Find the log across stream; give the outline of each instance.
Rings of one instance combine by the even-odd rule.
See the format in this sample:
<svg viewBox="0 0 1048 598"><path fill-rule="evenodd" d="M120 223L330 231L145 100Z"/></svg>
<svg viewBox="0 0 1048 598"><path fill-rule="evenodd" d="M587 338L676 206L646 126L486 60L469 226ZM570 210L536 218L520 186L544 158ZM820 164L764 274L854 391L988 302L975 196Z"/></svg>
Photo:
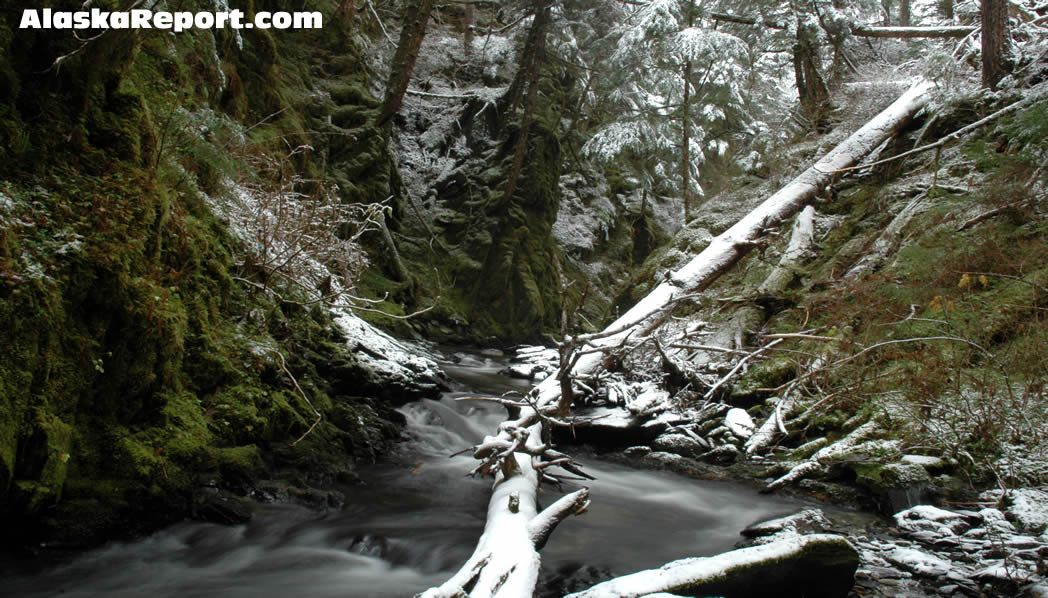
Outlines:
<svg viewBox="0 0 1048 598"><path fill-rule="evenodd" d="M463 479L476 462L470 455L451 458L447 455L474 444L506 417L502 407L453 401L454 397L525 389L529 386L496 374L504 364L497 358L459 353L460 363L445 366L461 387L440 400L411 404L402 409L409 421L404 441L389 461L360 471L364 484L343 488L347 502L342 510L320 513L292 505L265 505L250 523L233 527L187 521L136 542L112 544L90 552L48 571L5 575L4 596L153 596L192 597L329 596L371 598L411 596L443 581L468 558L484 525L491 479ZM632 470L620 465L586 460L587 471L599 479L587 483L595 500L587 514L564 521L542 553L543 580L582 565L620 575L683 557L710 555L728 550L740 539L738 532L749 524L796 511L803 505L798 499L762 494L749 487L721 482L698 481L667 472ZM558 492L539 495L544 505L558 498Z"/></svg>

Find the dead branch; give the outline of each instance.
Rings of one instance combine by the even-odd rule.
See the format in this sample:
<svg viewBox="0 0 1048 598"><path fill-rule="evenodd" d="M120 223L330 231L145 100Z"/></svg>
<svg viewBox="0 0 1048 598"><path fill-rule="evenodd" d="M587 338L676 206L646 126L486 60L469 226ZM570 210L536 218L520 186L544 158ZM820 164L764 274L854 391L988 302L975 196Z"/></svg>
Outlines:
<svg viewBox="0 0 1048 598"><path fill-rule="evenodd" d="M748 354L744 357L723 377L716 382L707 392L704 396L704 400L709 400L720 386L721 386L738 372L747 361L782 342L785 339L775 339L768 344Z"/></svg>
<svg viewBox="0 0 1048 598"><path fill-rule="evenodd" d="M282 354L275 350L270 351L277 355L280 360L281 368L291 381L294 387L308 406L316 414L316 419L313 423L300 437L290 444L290 446L295 446L313 431L322 420L322 415L314 406L308 398L289 369L287 368L285 360Z"/></svg>

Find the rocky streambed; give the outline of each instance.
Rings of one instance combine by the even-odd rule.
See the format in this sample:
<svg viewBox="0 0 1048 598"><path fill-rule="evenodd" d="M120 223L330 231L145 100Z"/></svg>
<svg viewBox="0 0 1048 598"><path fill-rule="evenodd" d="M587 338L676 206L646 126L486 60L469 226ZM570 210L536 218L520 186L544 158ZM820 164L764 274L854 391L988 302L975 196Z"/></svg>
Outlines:
<svg viewBox="0 0 1048 598"><path fill-rule="evenodd" d="M858 566L850 596L947 596L953 598L973 596L1048 596L1048 489L1033 487L979 491L964 481L955 465L939 457L901 452L902 442L885 439L860 439L834 451L832 440L824 435L792 449L783 448L764 454L747 454L748 443L759 431L748 411L713 400L682 401L681 392L673 396L659 383L609 377L596 383L588 380L580 391L585 407L580 409L572 431L559 434L560 443L583 443L582 455L597 449L607 459L638 469L669 470L691 478L742 481L760 489L823 501L823 508L803 508L793 515L745 528L738 546L759 545L801 535L830 533L844 536L858 552ZM539 379L555 371L556 353L550 349L524 347L504 373L523 378ZM819 465L794 484L775 486L775 482L807 462ZM861 509L858 513L838 507Z"/></svg>

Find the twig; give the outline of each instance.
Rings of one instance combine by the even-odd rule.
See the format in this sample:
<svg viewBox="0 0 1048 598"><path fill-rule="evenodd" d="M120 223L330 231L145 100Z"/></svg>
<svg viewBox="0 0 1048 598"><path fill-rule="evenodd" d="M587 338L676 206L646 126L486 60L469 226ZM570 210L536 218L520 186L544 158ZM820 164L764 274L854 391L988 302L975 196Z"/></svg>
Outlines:
<svg viewBox="0 0 1048 598"><path fill-rule="evenodd" d="M367 5L373 16L377 22L382 32L390 44L395 46L396 45L389 34L384 25L373 5L373 2L369 1L368 0Z"/></svg>
<svg viewBox="0 0 1048 598"><path fill-rule="evenodd" d="M785 339L776 339L768 344L742 358L735 366L735 367L713 385L704 396L704 399L708 401L712 397L716 390L734 375L750 359L770 348L783 341Z"/></svg>
<svg viewBox="0 0 1048 598"><path fill-rule="evenodd" d="M1025 204L1031 204L1034 198L1027 198L1025 199L1010 203L990 210L980 214L968 220L955 230L955 232L962 232L980 223L1006 211L1014 208L1025 207Z"/></svg>
<svg viewBox="0 0 1048 598"><path fill-rule="evenodd" d="M280 360L281 368L290 379L298 392L305 402L316 415L316 419L312 425L296 440L290 443L290 446L295 446L313 431L318 424L322 421L322 415L315 407L308 398L293 375L286 366L285 360L282 354L274 349L270 351L277 355Z"/></svg>
<svg viewBox="0 0 1048 598"><path fill-rule="evenodd" d="M423 97L446 99L472 99L480 97L478 94L441 94L425 92L408 88L406 91L407 94Z"/></svg>

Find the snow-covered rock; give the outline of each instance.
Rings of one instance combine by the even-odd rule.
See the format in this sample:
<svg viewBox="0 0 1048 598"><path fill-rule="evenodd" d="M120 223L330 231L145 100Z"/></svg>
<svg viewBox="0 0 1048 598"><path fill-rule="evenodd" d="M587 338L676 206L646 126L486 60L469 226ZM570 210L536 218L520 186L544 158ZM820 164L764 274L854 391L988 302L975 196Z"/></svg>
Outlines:
<svg viewBox="0 0 1048 598"><path fill-rule="evenodd" d="M751 417L744 409L738 408L731 408L725 416L725 424L734 435L744 440L750 438L756 429L756 425Z"/></svg>
<svg viewBox="0 0 1048 598"><path fill-rule="evenodd" d="M1030 533L1039 533L1048 531L1048 493L1034 489L1017 489L1010 492L1011 503L1007 508L1007 513L1019 528Z"/></svg>
<svg viewBox="0 0 1048 598"><path fill-rule="evenodd" d="M900 547L890 551L883 556L888 560L916 574L928 577L939 577L951 569L951 563L945 559L911 548L904 548Z"/></svg>
<svg viewBox="0 0 1048 598"><path fill-rule="evenodd" d="M918 465L930 470L940 470L946 465L943 459L939 457L907 454L902 456L900 460L904 463Z"/></svg>
<svg viewBox="0 0 1048 598"><path fill-rule="evenodd" d="M930 531L939 533L941 535L951 535L965 531L970 527L966 523L962 514L929 505L919 505L894 514L894 518L899 528L908 532Z"/></svg>
<svg viewBox="0 0 1048 598"><path fill-rule="evenodd" d="M760 544L799 535L824 532L831 528L832 524L820 509L814 508L806 508L794 514L779 518L766 521L749 526L740 532L743 536L755 539L755 543Z"/></svg>
<svg viewBox="0 0 1048 598"><path fill-rule="evenodd" d="M392 401L405 402L423 396L434 396L447 387L445 376L433 357L427 356L424 349L396 339L349 312L343 311L336 314L333 321L346 338L347 347L355 354L361 366L366 370L370 383L386 390L386 394Z"/></svg>

